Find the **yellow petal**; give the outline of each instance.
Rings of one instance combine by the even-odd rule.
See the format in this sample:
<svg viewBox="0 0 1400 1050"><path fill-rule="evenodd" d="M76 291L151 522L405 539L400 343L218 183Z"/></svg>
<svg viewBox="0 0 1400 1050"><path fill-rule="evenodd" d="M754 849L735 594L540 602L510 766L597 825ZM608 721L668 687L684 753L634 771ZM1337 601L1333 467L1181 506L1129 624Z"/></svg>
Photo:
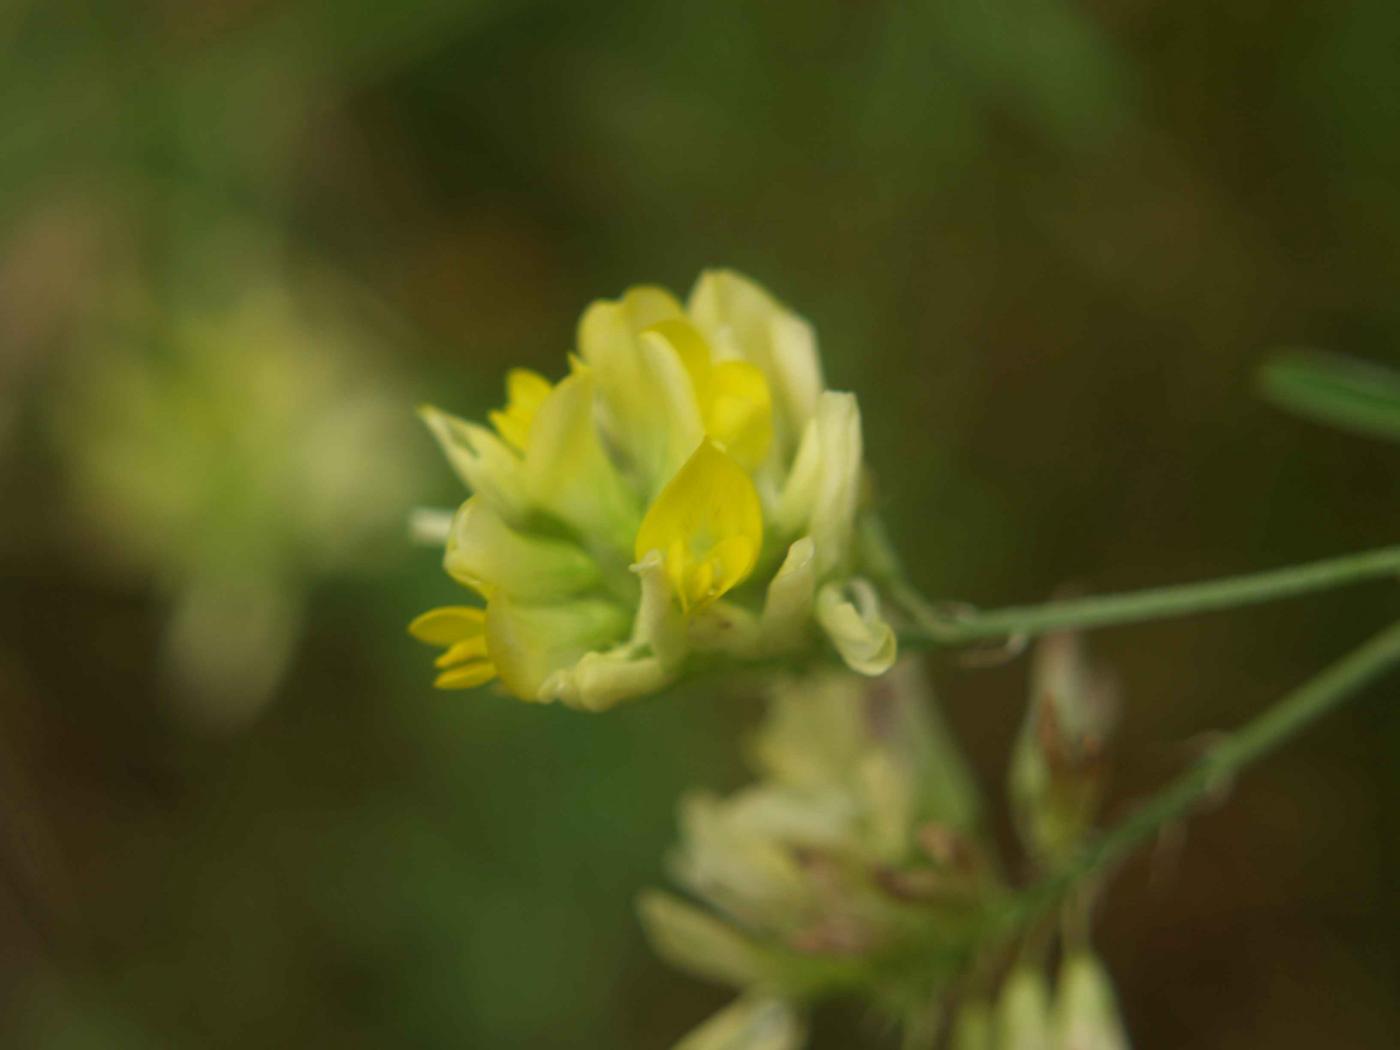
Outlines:
<svg viewBox="0 0 1400 1050"><path fill-rule="evenodd" d="M812 326L786 308L760 285L732 271L715 270L702 273L688 299L687 314L724 359L742 359L761 368L773 393L775 437L779 455L784 461L791 456L815 408L816 399L824 385Z"/></svg>
<svg viewBox="0 0 1400 1050"><path fill-rule="evenodd" d="M577 594L598 580L598 564L580 548L571 543L524 533L511 527L476 496L464 503L454 517L445 550L444 567L453 578L487 597L497 589L503 589L513 598L537 601Z"/></svg>
<svg viewBox="0 0 1400 1050"><path fill-rule="evenodd" d="M702 402L702 415L707 433L740 462L752 469L762 463L771 444L773 433L772 400L767 381L759 368L746 362L726 361L714 366L711 371L709 387Z"/></svg>
<svg viewBox="0 0 1400 1050"><path fill-rule="evenodd" d="M580 372L569 376L556 385L540 407L532 425L529 448L525 454L523 476L526 491L534 505L549 512L586 535L607 540L624 548L634 534L638 518L638 501L610 459L595 421L595 381L590 372Z"/></svg>
<svg viewBox="0 0 1400 1050"><path fill-rule="evenodd" d="M643 334L652 333L660 336L673 347L698 390L707 380L707 374L711 368L712 352L705 338L693 324L681 318L670 318L649 326Z"/></svg>
<svg viewBox="0 0 1400 1050"><path fill-rule="evenodd" d="M500 592L493 595L488 605L486 628L489 652L505 686L520 699L535 702L546 702L554 697L541 695L541 688L551 675L575 664L588 652L610 649L625 639L629 624L628 614L620 607L602 599L584 599L540 605L513 602Z"/></svg>
<svg viewBox="0 0 1400 1050"><path fill-rule="evenodd" d="M707 439L698 448L652 504L636 536L635 557L639 563L652 551L660 552L666 563L667 574L683 609L690 610L707 605L743 581L752 572L762 543L763 519L758 495L752 480L735 459Z"/></svg>
<svg viewBox="0 0 1400 1050"><path fill-rule="evenodd" d="M862 437L859 407L853 394L825 391L819 400L816 414L809 423L775 509L773 524L776 532L789 536L810 535L816 546L816 572L823 579L847 564L851 556L851 542L859 500L862 471Z"/></svg>
<svg viewBox="0 0 1400 1050"><path fill-rule="evenodd" d="M527 503L520 471L520 458L516 451L487 428L458 418L429 405L419 407L419 414L438 442L453 469L472 491L484 498L508 520L516 520L524 515Z"/></svg>
<svg viewBox="0 0 1400 1050"><path fill-rule="evenodd" d="M448 606L434 609L420 615L409 624L409 633L417 639L431 645L450 646L472 637L481 635L484 631L485 611L479 608L464 606Z"/></svg>
<svg viewBox="0 0 1400 1050"><path fill-rule="evenodd" d="M657 492L686 459L704 432L691 382L677 352L665 341L642 339L642 333L664 320L684 317L679 303L667 292L654 286L630 289L619 301L599 300L588 307L579 324L578 347L597 385L602 406L601 419L611 443L649 498Z"/></svg>
<svg viewBox="0 0 1400 1050"><path fill-rule="evenodd" d="M444 672L435 679L435 688L446 689L469 689L482 685L496 677L496 668L490 662L478 661Z"/></svg>
<svg viewBox="0 0 1400 1050"><path fill-rule="evenodd" d="M892 666L897 655L897 637L880 612L878 595L868 581L852 578L844 587L836 582L828 583L818 592L815 605L816 618L847 665L858 673L869 676L880 676Z"/></svg>
<svg viewBox="0 0 1400 1050"><path fill-rule="evenodd" d="M440 669L445 669L474 660L488 659L487 643L484 634L467 638L453 644L435 660L435 666Z"/></svg>
<svg viewBox="0 0 1400 1050"><path fill-rule="evenodd" d="M714 361L710 344L694 323L681 319L668 319L652 326L642 334L643 339L661 339L675 351L691 380L705 433L749 469L757 468L767 454L773 435L773 407L768 382L762 370L753 364L739 360Z"/></svg>
<svg viewBox="0 0 1400 1050"><path fill-rule="evenodd" d="M551 392L552 386L544 377L528 369L516 368L507 374L507 404L503 410L490 412L489 418L503 439L522 453L527 446L530 427L539 408Z"/></svg>

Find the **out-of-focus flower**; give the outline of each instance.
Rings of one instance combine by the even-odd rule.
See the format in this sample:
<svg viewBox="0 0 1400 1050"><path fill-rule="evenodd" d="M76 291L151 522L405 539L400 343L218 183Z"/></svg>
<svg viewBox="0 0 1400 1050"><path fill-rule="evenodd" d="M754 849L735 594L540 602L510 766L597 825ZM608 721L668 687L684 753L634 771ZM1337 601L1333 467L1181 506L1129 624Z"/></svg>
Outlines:
<svg viewBox="0 0 1400 1050"><path fill-rule="evenodd" d="M1051 1025L1051 1003L1048 982L1040 970L1028 965L1022 965L1013 970L1003 984L994 1016L995 1044L996 1050L1055 1050Z"/></svg>
<svg viewBox="0 0 1400 1050"><path fill-rule="evenodd" d="M1098 957L1086 949L1075 949L1067 953L1060 970L1053 1018L1056 1050L1128 1050L1130 1044L1119 1013L1111 981Z"/></svg>
<svg viewBox="0 0 1400 1050"><path fill-rule="evenodd" d="M1085 947L1067 948L1053 992L1042 966L1026 961L1017 964L1002 981L993 1006L976 996L965 1002L954 1017L950 1035L950 1050L1128 1050L1129 1044L1118 1010L1111 983L1099 959Z"/></svg>
<svg viewBox="0 0 1400 1050"><path fill-rule="evenodd" d="M237 725L259 710L277 684L299 633L305 592L314 576L356 568L372 555L373 545L398 534L416 483L411 437L401 419L399 398L380 363L366 360L359 349L307 320L279 291L250 293L233 312L180 319L164 340L139 341L120 336L95 336L93 350L80 359L53 412L85 542L101 557L154 579L171 594L174 609L166 639L167 662L194 717L214 725Z"/></svg>
<svg viewBox="0 0 1400 1050"><path fill-rule="evenodd" d="M422 412L453 467L473 493L456 514L446 547L445 569L485 603L430 611L410 626L416 637L441 647L439 687L470 687L494 677L520 699L599 710L661 689L697 658L750 659L800 651L823 633L851 668L873 676L892 666L896 643L873 588L859 576L854 540L863 474L860 414L854 395L825 390L812 328L756 284L729 271L703 273L685 305L659 287L633 287L620 300L594 302L582 316L569 374L555 383L524 369L509 373L506 404L485 427L428 407Z"/></svg>
<svg viewBox="0 0 1400 1050"><path fill-rule="evenodd" d="M907 663L874 681L837 671L789 680L775 687L766 719L749 751L761 779L727 798L698 793L681 804L682 839L671 863L674 878L704 906L654 891L643 900L642 918L659 952L678 966L758 995L798 1003L821 990L879 982L885 993L899 970L890 960L917 958L920 965L903 968L912 981L907 1001L928 1001L932 987L956 973L995 880L977 842L977 804L962 761L951 745L915 666Z"/></svg>
<svg viewBox="0 0 1400 1050"><path fill-rule="evenodd" d="M757 998L743 998L713 1016L679 1042L674 1050L796 1050L805 1044L805 1026L790 1005L780 1000Z"/></svg>
<svg viewBox="0 0 1400 1050"><path fill-rule="evenodd" d="M1102 790L1106 747L1117 713L1116 690L1110 677L1087 662L1080 637L1072 632L1046 635L1037 646L1031 676L1031 697L1023 726L1012 756L1009 778L1010 803L1022 840L1033 859L1043 864L1055 863L1078 845L1094 819Z"/></svg>
<svg viewBox="0 0 1400 1050"><path fill-rule="evenodd" d="M997 1050L991 1007L979 998L962 1004L954 1018L949 1045L951 1050Z"/></svg>

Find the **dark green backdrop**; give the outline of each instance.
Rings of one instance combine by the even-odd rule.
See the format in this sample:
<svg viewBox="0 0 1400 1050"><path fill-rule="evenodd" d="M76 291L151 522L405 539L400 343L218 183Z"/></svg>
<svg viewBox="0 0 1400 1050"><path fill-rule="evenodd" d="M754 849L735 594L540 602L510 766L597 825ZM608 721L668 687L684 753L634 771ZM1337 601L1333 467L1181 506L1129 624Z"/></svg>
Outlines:
<svg viewBox="0 0 1400 1050"><path fill-rule="evenodd" d="M90 548L108 530L74 492L85 441L57 438L85 360L119 342L166 365L182 353L177 317L223 317L253 288L274 285L372 349L361 381L412 408L422 398L474 415L496 403L509 365L559 372L583 304L643 280L685 288L702 267L728 264L755 276L817 324L832 385L859 392L880 504L926 591L988 605L1042 599L1064 583L1105 590L1256 569L1393 542L1400 506L1400 451L1284 417L1253 397L1252 371L1277 346L1320 346L1384 362L1400 357L1400 9L1388 1L998 0L588 4L562 0L6 0L0 12L0 1041L22 1047L662 1047L726 998L652 959L630 910L637 890L660 879L675 798L687 785L733 786L742 778L735 741L757 712L752 697L688 691L598 717L428 689L427 656L402 631L413 613L452 596L432 557L387 532L359 558L323 571L299 545L280 557L308 612L289 672L264 714L236 732L199 730L157 666L171 603L156 566L118 574ZM1228 801L1122 873L1102 915L1100 940L1140 1047L1379 1047L1399 1041L1395 808L1400 706L1393 681L1249 776ZM1118 669L1127 699L1112 796L1118 809L1187 762L1207 731L1236 724L1396 614L1394 589L1373 588L1263 609L1103 633L1095 649ZM1023 702L1023 666L976 672L934 656L933 679L988 788L996 792ZM397 453L430 504L462 496L425 436L413 431ZM880 1045L880 1034L839 1008L821 1016L819 1046Z"/></svg>

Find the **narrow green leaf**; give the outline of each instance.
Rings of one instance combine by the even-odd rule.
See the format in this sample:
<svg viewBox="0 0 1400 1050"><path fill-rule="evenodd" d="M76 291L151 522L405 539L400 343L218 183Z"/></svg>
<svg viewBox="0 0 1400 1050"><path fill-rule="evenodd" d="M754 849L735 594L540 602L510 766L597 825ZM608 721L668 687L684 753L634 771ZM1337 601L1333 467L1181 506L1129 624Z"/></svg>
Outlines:
<svg viewBox="0 0 1400 1050"><path fill-rule="evenodd" d="M1259 383L1262 395L1278 406L1309 419L1351 431L1400 442L1400 372L1372 363L1317 352L1291 351L1277 356L1261 369Z"/></svg>

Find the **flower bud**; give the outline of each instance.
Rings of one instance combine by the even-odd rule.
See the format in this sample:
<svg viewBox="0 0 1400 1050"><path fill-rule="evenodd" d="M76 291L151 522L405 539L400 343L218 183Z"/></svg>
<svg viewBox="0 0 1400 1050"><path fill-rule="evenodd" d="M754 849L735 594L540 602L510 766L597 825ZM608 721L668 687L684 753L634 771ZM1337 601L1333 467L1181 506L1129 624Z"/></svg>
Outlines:
<svg viewBox="0 0 1400 1050"><path fill-rule="evenodd" d="M733 928L704 911L668 894L657 891L646 891L638 903L639 916L655 950L673 965L701 977L741 987L763 981L767 971L761 950Z"/></svg>
<svg viewBox="0 0 1400 1050"><path fill-rule="evenodd" d="M421 413L454 469L474 494L457 513L443 560L447 573L484 601L484 652L471 654L476 668L492 668L507 690L522 699L599 710L658 690L679 677L691 657L749 660L800 652L822 633L849 666L865 675L880 675L895 661L896 641L873 587L858 575L857 531L863 475L860 411L853 395L824 390L812 329L750 280L724 271L702 274L687 306L659 287L634 287L619 300L594 302L583 314L569 374L557 383L520 368L508 375L506 406L490 415L493 430L426 407ZM480 684L480 674L438 676L446 688Z"/></svg>
<svg viewBox="0 0 1400 1050"><path fill-rule="evenodd" d="M1055 1050L1127 1050L1130 1045L1119 1014L1111 982L1100 961L1092 952L1077 950L1067 955L1061 967L1054 1010Z"/></svg>
<svg viewBox="0 0 1400 1050"><path fill-rule="evenodd" d="M1054 863L1074 849L1090 828L1101 795L1106 742L1115 719L1117 704L1112 681L1087 662L1079 636L1072 633L1048 634L1036 647L1031 676L1031 699L1013 755L1009 778L1009 795L1018 830L1030 855L1042 864Z"/></svg>
<svg viewBox="0 0 1400 1050"><path fill-rule="evenodd" d="M1007 977L998 998L995 1017L996 1045L999 1050L1054 1050L1052 1035L1048 982L1041 972L1028 966L1020 966Z"/></svg>
<svg viewBox="0 0 1400 1050"><path fill-rule="evenodd" d="M791 1006L782 1000L759 997L744 997L713 1016L678 1042L673 1050L798 1050L806 1043L805 1026Z"/></svg>

